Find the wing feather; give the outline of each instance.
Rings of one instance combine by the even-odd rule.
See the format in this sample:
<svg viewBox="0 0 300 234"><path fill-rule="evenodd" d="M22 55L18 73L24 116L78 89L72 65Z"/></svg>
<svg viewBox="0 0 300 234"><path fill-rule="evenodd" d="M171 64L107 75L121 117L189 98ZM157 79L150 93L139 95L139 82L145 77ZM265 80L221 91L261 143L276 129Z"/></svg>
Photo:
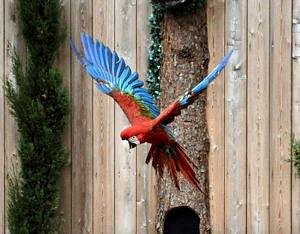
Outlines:
<svg viewBox="0 0 300 234"><path fill-rule="evenodd" d="M78 50L72 41L70 41L71 48L81 63L85 68L88 74L97 82L96 87L102 92L113 97L120 106L127 116L131 123L147 118L152 120L160 114L153 98L145 88L143 88L144 82L138 79L138 74L131 71L130 67L126 65L124 59L119 57L116 52L113 52L107 47L98 41L93 40L93 38L85 33L80 34L83 47L84 55L81 56ZM126 108L132 109L128 112Z"/></svg>
<svg viewBox="0 0 300 234"><path fill-rule="evenodd" d="M192 89L181 96L167 107L155 120L155 125L161 124L166 125L172 122L176 116L178 116L181 112L181 110L185 108L194 102L199 96L202 91L207 88L210 83L218 76L225 67L229 60L233 52L233 50L231 50L219 63L207 76Z"/></svg>
<svg viewBox="0 0 300 234"><path fill-rule="evenodd" d="M123 89L127 91L130 90L131 85L134 81L138 80L138 75L135 71L126 82L125 80L124 84Z"/></svg>

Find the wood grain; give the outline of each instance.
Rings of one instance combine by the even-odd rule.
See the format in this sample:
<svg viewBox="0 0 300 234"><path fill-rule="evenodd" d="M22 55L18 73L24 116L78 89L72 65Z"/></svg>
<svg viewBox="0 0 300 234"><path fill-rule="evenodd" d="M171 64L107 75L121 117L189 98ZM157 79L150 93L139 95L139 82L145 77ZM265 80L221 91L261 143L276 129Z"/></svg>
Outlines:
<svg viewBox="0 0 300 234"><path fill-rule="evenodd" d="M246 130L247 84L247 50L246 46L247 38L247 0L236 1L234 0L228 0L226 3L226 33L225 38L228 51L234 48L234 52L230 60L225 73L225 94L226 98L225 105L225 171L226 174L225 179L225 218L226 225L225 229L227 233L246 233L246 163L247 159L246 152L247 140L246 136L247 132Z"/></svg>
<svg viewBox="0 0 300 234"><path fill-rule="evenodd" d="M13 66L11 57L14 47L17 53L20 57L21 61L23 61L23 65L26 64L26 49L17 25L17 0L4 0L5 10L5 42L4 46L5 58L5 78L13 82L14 82L14 76L12 72L12 66ZM17 147L18 139L17 124L14 118L10 112L10 108L7 98L5 101L4 121L5 123L5 130L4 134L5 140L5 180L6 178L5 187L5 200L6 204L5 209L5 230L8 234L8 222L7 218L8 206L8 188L9 190L8 181L8 176L11 176L18 170L19 166L17 154Z"/></svg>
<svg viewBox="0 0 300 234"><path fill-rule="evenodd" d="M247 89L247 205L247 233L269 233L269 143L269 50L270 46L269 41L269 2L264 0L256 0L248 2L248 76L247 80L248 84Z"/></svg>
<svg viewBox="0 0 300 234"><path fill-rule="evenodd" d="M115 174L115 234L127 234L136 233L136 150L129 151L128 143L125 141L121 141L119 134L123 129L129 125L127 119L124 114L118 106L116 106L115 115ZM115 7L115 48L119 55L123 57L126 62L130 66L132 70L136 70L136 19L137 21L136 12L136 0L119 0Z"/></svg>
<svg viewBox="0 0 300 234"><path fill-rule="evenodd" d="M292 64L292 132L294 140L300 140L300 117L299 119L300 113L300 75L299 77L300 71L300 0L293 0L293 17L292 24L293 22L292 34L293 38L292 39L293 43L292 44L292 59L293 57ZM292 175L292 233L295 234L300 233L300 183L299 176L297 176L295 168L293 168Z"/></svg>
<svg viewBox="0 0 300 234"><path fill-rule="evenodd" d="M277 1L253 0L210 0L207 5L208 39L210 54L209 71L229 49L236 48L235 52L226 70L208 89L207 104L207 115L210 143L209 177L210 183L210 213L212 233L300 233L300 181L291 165L284 160L290 156L290 140L292 135L296 139L300 139L300 35L300 0ZM60 211L64 218L63 233L156 233L156 178L150 166L144 163L148 150L148 145L139 146L136 151L129 152L127 142L121 142L119 135L121 130L128 125L127 119L111 99L98 91L70 51L67 44L63 44L58 57L58 64L64 75L64 82L70 91L70 97L72 110L69 125L65 137L65 144L71 151L69 163L65 168L60 182L61 190L61 200ZM141 79L145 79L147 46L149 42L147 20L150 10L149 1L129 0L77 0L62 0L63 16L71 36L80 46L80 33L84 31L90 33L123 56L133 69L137 69ZM0 233L8 233L7 216L8 184L4 177L12 172L13 164L17 169L17 127L13 117L9 114L9 106L1 86L0 93L0 189ZM16 0L2 0L0 4L0 70L1 82L5 79L13 79L11 69L12 65L10 56L12 45L16 47L23 60L26 61L25 47L18 30L16 4ZM166 208L174 193L164 193ZM194 106L187 109L188 117L198 107ZM185 127L190 128L187 122L183 122Z"/></svg>
<svg viewBox="0 0 300 234"><path fill-rule="evenodd" d="M225 88L224 79L224 72L209 86L207 93L207 121L210 140L209 169L210 197L210 217L212 229L212 233L218 234L225 232L225 186L224 182L225 174L224 141L225 137L224 114L224 86ZM219 59L224 56L224 42L225 3L224 0L213 0L208 2L207 11L208 35L209 40L208 40L210 56L209 71L213 69L217 64Z"/></svg>
<svg viewBox="0 0 300 234"><path fill-rule="evenodd" d="M2 87L4 83L5 71L5 44L4 40L5 36L4 32L5 20L5 16L4 1L1 1L0 4L0 85L1 83L0 92L0 233L4 233L5 231L5 139L4 134L5 128L5 124L4 120L5 116L5 95L4 90Z"/></svg>
<svg viewBox="0 0 300 234"><path fill-rule="evenodd" d="M63 223L61 232L71 234L72 232L71 226L72 216L72 186L71 188L72 181L71 179L72 175L71 138L72 140L71 117L71 113L68 117L67 127L66 128L64 138L64 144L67 148L70 153L68 161L63 170L60 180L60 204L59 211L62 216ZM59 68L63 75L64 79L64 84L67 88L69 93L69 100L71 103L71 66L70 49L66 40L65 42L60 48L57 61ZM62 0L62 14L61 21L65 24L67 28L70 28L70 12L71 0Z"/></svg>
<svg viewBox="0 0 300 234"><path fill-rule="evenodd" d="M108 96L101 93L94 85L93 102L93 173L93 227L93 233L104 233L102 234L113 233L115 229L114 224L114 162L115 158L114 153L114 101ZM114 1L108 0L93 1L93 36L100 40L112 49L114 48Z"/></svg>
<svg viewBox="0 0 300 234"><path fill-rule="evenodd" d="M141 234L156 233L155 228L156 206L155 182L155 173L151 165L146 165L145 160L147 155L150 147L146 144L142 144L137 149L137 183L137 227L136 231ZM149 36L148 17L144 17L150 14L151 9L150 2L142 1L138 1L137 4L137 70L140 76L140 79L145 81L147 74L147 49L149 45Z"/></svg>
<svg viewBox="0 0 300 234"><path fill-rule="evenodd" d="M290 155L291 135L291 28L292 4L292 0L282 1L271 0L270 4L271 8L270 29L270 34L272 45L270 56L270 145L270 198L270 231L272 233L291 233L291 165L285 159Z"/></svg>
<svg viewBox="0 0 300 234"><path fill-rule="evenodd" d="M92 79L88 77L77 60L72 56L71 63L72 91L72 165L72 234L81 233L92 233L93 224L92 223L93 183L93 128L92 123L93 112L92 105L92 92L93 88ZM75 43L75 44L80 45L80 33L85 32L92 33L92 0L81 0L79 1L72 1L71 10L71 36Z"/></svg>

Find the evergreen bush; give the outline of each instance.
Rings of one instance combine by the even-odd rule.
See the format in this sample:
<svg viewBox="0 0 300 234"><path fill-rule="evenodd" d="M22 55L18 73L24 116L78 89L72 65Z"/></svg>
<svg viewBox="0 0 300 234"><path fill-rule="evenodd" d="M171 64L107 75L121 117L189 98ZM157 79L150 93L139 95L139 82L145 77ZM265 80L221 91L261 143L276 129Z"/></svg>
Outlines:
<svg viewBox="0 0 300 234"><path fill-rule="evenodd" d="M300 176L300 140L294 140L294 141L292 145L292 162L294 166L296 169L297 175Z"/></svg>
<svg viewBox="0 0 300 234"><path fill-rule="evenodd" d="M26 67L15 52L12 56L13 62L13 72L15 79L15 85L8 81L6 83L6 94L11 106L11 111L16 119L20 135L18 149L18 155L21 167L16 174L9 175L9 200L8 221L11 234L39 234L58 233L58 222L57 209L59 204L58 179L69 155L63 144L63 135L69 110L68 92L63 85L63 76L54 65L55 59L60 45L65 37L65 31L60 22L61 14L60 0L18 0L19 14L19 23L27 48Z"/></svg>

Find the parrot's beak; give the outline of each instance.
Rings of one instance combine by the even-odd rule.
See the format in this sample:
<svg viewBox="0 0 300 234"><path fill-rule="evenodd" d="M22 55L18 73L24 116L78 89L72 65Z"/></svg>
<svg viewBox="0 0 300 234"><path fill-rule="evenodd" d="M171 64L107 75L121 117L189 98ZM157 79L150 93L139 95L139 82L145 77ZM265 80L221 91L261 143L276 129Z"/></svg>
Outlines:
<svg viewBox="0 0 300 234"><path fill-rule="evenodd" d="M137 146L136 144L129 141L128 140L129 145L129 149L133 149L134 148Z"/></svg>
<svg viewBox="0 0 300 234"><path fill-rule="evenodd" d="M128 139L129 145L129 147L130 149L135 148L139 143L140 145L140 143L139 139L135 136L133 136Z"/></svg>

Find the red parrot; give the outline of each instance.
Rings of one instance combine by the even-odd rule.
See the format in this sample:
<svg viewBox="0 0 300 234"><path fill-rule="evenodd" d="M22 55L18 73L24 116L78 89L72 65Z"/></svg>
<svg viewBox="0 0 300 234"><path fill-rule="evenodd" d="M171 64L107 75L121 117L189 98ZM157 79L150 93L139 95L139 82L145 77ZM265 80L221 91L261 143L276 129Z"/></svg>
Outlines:
<svg viewBox="0 0 300 234"><path fill-rule="evenodd" d="M127 117L131 125L120 133L121 140L127 140L131 149L138 145L146 142L152 144L146 160L147 165L152 159L152 165L161 177L166 167L176 187L179 189L177 174L179 172L192 184L202 192L200 183L192 166L196 167L184 151L184 149L177 143L174 135L171 130L167 125L173 121L175 117L181 113L181 110L185 108L196 100L201 92L210 84L225 67L233 51L229 52L212 71L199 83L192 89L188 91L179 97L164 110L160 113L155 103L153 98L149 93L147 89L143 88L143 82L138 79L138 74L131 71L130 67L126 65L123 59L118 56L116 52L112 52L109 48L85 33L81 33L81 39L84 51L84 55L82 55L71 40L69 42L72 50L89 75L95 80L97 88L102 92L112 97L119 105Z"/></svg>

